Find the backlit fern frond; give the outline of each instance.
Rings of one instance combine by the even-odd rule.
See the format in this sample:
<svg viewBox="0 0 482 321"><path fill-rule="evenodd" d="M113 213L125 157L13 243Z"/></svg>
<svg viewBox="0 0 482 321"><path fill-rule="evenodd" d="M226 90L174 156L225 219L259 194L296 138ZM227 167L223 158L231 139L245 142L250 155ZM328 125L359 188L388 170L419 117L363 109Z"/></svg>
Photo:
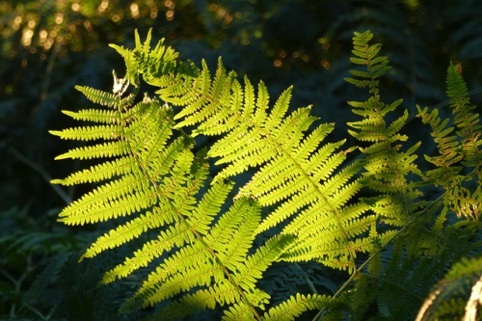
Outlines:
<svg viewBox="0 0 482 321"><path fill-rule="evenodd" d="M191 164L194 160L194 156L189 157L188 140L182 137L175 140L168 146L168 140L172 134L167 120L171 117L168 109L161 106L157 101L146 99L123 113L124 104L119 104L117 112L117 126L112 127L111 135L105 135L105 128L101 126L91 126L81 127L74 131L86 132L90 133L90 140L97 141L94 145L76 148L58 157L61 158L115 158L102 165L95 165L86 170L75 173L64 180L56 180L55 182L68 185L86 181L96 182L108 179L112 180L98 187L64 209L60 216L62 221L67 224L77 224L92 223L122 216L128 216L136 212L149 208L155 201L156 195L168 198L175 197L175 193L171 190L174 183L183 184L183 180L169 184L153 184L158 180L174 170L184 173L189 173ZM75 139L70 128L63 131L52 133L66 139ZM100 141L96 140L99 136L104 139Z"/></svg>
<svg viewBox="0 0 482 321"><path fill-rule="evenodd" d="M141 42L139 35L136 30L135 35L135 50L126 49L122 46L111 44L110 46L116 50L124 59L126 66L126 79L132 84L137 87L139 86L139 75L143 73L145 78L149 78L151 81L155 81L156 76L172 72L177 65L178 53L170 47L163 45L165 39L161 39L156 47L151 50L150 43L153 36L150 29L144 43Z"/></svg>
<svg viewBox="0 0 482 321"><path fill-rule="evenodd" d="M479 211L482 204L481 199L480 179L482 154L479 147L482 143L480 139L481 126L478 113L474 113L475 106L470 105L467 88L457 66L451 63L447 71L447 95L450 99L449 105L452 109L453 123L447 118L442 120L438 116L439 110L435 108L430 113L427 106L424 110L417 106L419 112L417 116L421 118L423 122L432 128L432 136L437 144L439 155L435 156L424 155L426 159L437 167L425 173L428 177L447 192L444 196L444 214L448 211L455 213L460 217L464 217L476 220L480 217Z"/></svg>
<svg viewBox="0 0 482 321"><path fill-rule="evenodd" d="M306 296L298 294L291 297L286 301L275 307L266 312L264 316L264 320L280 320L295 320L301 316L301 314L309 309L311 310L320 309L326 306L329 306L333 304L331 297L316 295L310 295Z"/></svg>
<svg viewBox="0 0 482 321"><path fill-rule="evenodd" d="M378 221L389 225L401 227L408 223L408 218L418 207L416 200L420 194L408 177L421 174L414 162L417 157L415 152L420 145L419 143L403 151L401 142L406 141L408 137L400 132L408 118L407 110L399 117L388 124L386 118L402 104L401 99L389 104L384 103L381 99L379 85L380 79L390 68L387 57L377 55L381 48L380 44L368 44L374 35L368 30L362 33L355 32L353 40L354 45L353 56L351 62L363 68L349 71L353 77L345 79L356 86L368 89L369 97L366 101L361 102L353 101L348 102L355 114L361 116L361 120L347 123L353 129L348 132L364 145L359 149L365 156L363 163L366 171L363 175L363 181L364 185L379 195L366 201L372 205L371 209L376 213Z"/></svg>
<svg viewBox="0 0 482 321"><path fill-rule="evenodd" d="M453 110L454 120L454 124L458 130L456 133L461 139L461 153L464 158L464 165L468 167L479 166L482 159L482 154L478 147L482 144L480 137L482 126L480 125L479 114L474 112L476 106L470 104L467 87L459 69L451 63L447 72L447 95L450 99L450 106Z"/></svg>

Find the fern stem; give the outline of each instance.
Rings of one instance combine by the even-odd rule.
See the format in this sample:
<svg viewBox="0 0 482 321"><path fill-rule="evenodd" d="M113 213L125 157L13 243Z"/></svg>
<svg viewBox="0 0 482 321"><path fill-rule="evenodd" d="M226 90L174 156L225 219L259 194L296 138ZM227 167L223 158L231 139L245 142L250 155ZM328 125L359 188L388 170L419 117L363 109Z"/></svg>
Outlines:
<svg viewBox="0 0 482 321"><path fill-rule="evenodd" d="M45 316L37 309L34 307L29 305L25 305L25 309L26 308L31 311L39 317L39 319L45 321L50 320L52 312L53 312L54 308L51 309L49 313Z"/></svg>
<svg viewBox="0 0 482 321"><path fill-rule="evenodd" d="M68 206L72 201L69 195L66 193L58 186L50 183L53 179L41 166L34 162L29 159L13 147L9 147L7 151L19 160L28 166L41 175L41 176L49 185L60 197Z"/></svg>
<svg viewBox="0 0 482 321"><path fill-rule="evenodd" d="M294 264L299 271L303 274L306 281L306 282L313 293L318 295L318 291L316 289L314 285L308 276L304 271L299 265L298 263L294 263Z"/></svg>

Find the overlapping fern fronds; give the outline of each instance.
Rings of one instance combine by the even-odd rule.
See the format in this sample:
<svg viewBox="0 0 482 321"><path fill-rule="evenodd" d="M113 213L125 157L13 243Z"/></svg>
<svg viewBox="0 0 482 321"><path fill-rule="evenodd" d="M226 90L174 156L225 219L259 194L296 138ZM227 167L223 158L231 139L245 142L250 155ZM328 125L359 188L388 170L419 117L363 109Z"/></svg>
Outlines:
<svg viewBox="0 0 482 321"><path fill-rule="evenodd" d="M87 250L81 258L91 258L104 251L119 247L148 232L157 236L143 245L122 263L106 273L103 279L104 283L127 277L137 270L147 266L161 257L164 263L152 271L133 299L125 303L121 310L127 310L155 304L196 287L200 289L179 300L177 304L185 314L191 314L198 309L213 308L217 305L231 304L233 317L237 311L249 319L255 319L256 308L264 305L269 296L256 288L255 283L261 274L292 240L288 235L273 238L253 254L248 255L255 235L254 231L260 219L260 210L258 204L245 197L240 197L225 214L214 222L233 185L222 181L216 183L199 199L199 191L204 186L207 175L207 163L202 152L195 155L192 151L192 140L184 134L173 137L173 114L170 108L146 97L140 102L133 104L133 94L123 98L118 94L111 94L83 87L79 87L86 97L110 109L104 110L82 110L76 113L67 112L74 118L104 125L91 125L51 132L65 139L82 139L95 142L92 146L78 147L58 157L99 159L101 163L75 173L64 179L54 182L67 185L92 182L101 184L64 209L60 215L60 220L66 224L75 225L120 219L117 226L98 238ZM202 302L201 306L192 305L193 300Z"/></svg>
<svg viewBox="0 0 482 321"><path fill-rule="evenodd" d="M88 182L105 182L70 205L59 215L66 224L94 223L123 217L119 225L100 237L82 257L90 258L104 251L119 247L149 231L157 233L157 237L143 244L132 256L105 274L103 282L107 283L125 277L159 259L161 263L149 275L134 297L123 306L122 311L169 300L173 303L162 309L162 316L188 315L201 309L229 305L225 312L225 318L260 319L259 311L269 302L269 295L256 288L256 280L261 278L263 271L276 260L298 261L317 260L335 268L355 270L356 251L366 251L358 236L363 235L374 222L371 217L361 217L368 206L361 203L346 205L360 188L354 176L359 168L356 163L334 173L346 157L349 150L340 150L341 142L320 144L333 129L333 124L314 125L316 118L310 115L310 107L301 108L286 116L291 96L291 88L282 93L271 109L267 89L261 82L257 91L246 77L243 86L232 72L226 72L220 61L213 79L206 64L200 69L191 64L176 61L177 54L160 43L151 51L149 35L143 44L136 34L136 48L132 50L114 46L126 60L127 72L125 79L115 79L114 95L83 87L79 88L90 100L108 108L103 110L85 110L77 113L67 112L72 118L101 124L51 132L65 139L82 139L96 142L91 146L76 148L58 157L100 159L100 163L56 182L67 185ZM278 311L294 315L307 309L319 308L328 302L326 298L316 295L310 297L296 296L267 312L267 316ZM138 88L141 77L144 81L158 88L157 94L164 103L145 97L141 102L135 103L135 93L122 98L129 82ZM224 210L234 184L225 181L253 169L257 170L250 181L236 191L232 206ZM205 153L193 153L195 135L222 135ZM213 179L207 192L201 190L209 181L206 157L214 158L223 168ZM274 234L262 246L252 247L256 236L274 227ZM261 221L260 209L270 206L275 209ZM282 231L276 230L278 223L290 222ZM325 225L309 223L324 220ZM173 301L173 296L185 294Z"/></svg>
<svg viewBox="0 0 482 321"><path fill-rule="evenodd" d="M461 218L477 220L480 189L477 178L480 164L478 136L480 132L478 116L469 105L465 84L453 65L449 67L447 79L447 95L451 100L450 104L454 111L454 124L449 124L450 120L440 120L436 109L429 114L426 109L422 111L419 106L419 117L433 128L432 135L439 148L440 156L424 157L437 167L423 175L414 162L419 143L405 149L402 143L408 137L399 133L408 118L407 112L387 126L385 116L396 109L401 100L386 106L380 99L378 78L387 70L386 58L379 57L375 60L371 54L380 48L368 44L371 33L355 33L354 41L355 45L353 63L366 66L366 71L355 70L350 72L357 78L346 79L352 84L368 88L370 96L366 102L349 102L355 113L364 116L363 120L347 124L357 130L350 133L361 142L369 142L360 150L367 156L363 161L365 170L363 183L377 194L367 199L381 224L377 228L392 230L386 240L377 238L380 248L365 261L366 269L359 269L352 305L358 319L363 320L368 317L370 308L375 304L380 314L387 317L393 315L410 317L413 313L410 307L417 305L421 297L428 295L429 289L444 275L440 265L450 265L465 256L472 255L474 250L480 250L480 244L471 243L470 238L477 233L478 225L463 220L458 222L449 216L454 213ZM423 194L420 188L430 182L445 188L440 197L432 201L419 199ZM454 130L457 135L449 136Z"/></svg>
<svg viewBox="0 0 482 321"><path fill-rule="evenodd" d="M240 83L233 72L226 72L220 60L213 77L204 61L201 69L196 70L194 66L180 63L177 73L163 73L162 61L165 50L159 50L157 45L152 51L146 44L151 40L149 36L144 44L139 43L131 54L121 47L118 51L126 57L140 57L132 65L127 64L128 69L142 70L143 80L158 88L157 93L162 100L179 109L173 118L177 121L176 128L195 126L192 135L222 136L208 149L208 157L216 158L216 163L224 168L215 176L214 181L242 174L253 168L257 169L251 180L238 191L237 196L244 195L255 198L263 207L274 206L274 210L261 223L255 232L261 233L283 222L292 220L281 233L298 235L297 240L283 258L290 261L310 260L314 259L336 268L355 270L356 251L365 251L370 241L359 238L375 223L373 217L361 215L369 208L363 203L347 204L361 187L354 175L359 171L359 164L355 163L333 174L346 158L349 150L339 150L344 141L320 145L333 128L333 124L314 125L316 118L310 115L310 107L300 108L287 115L291 92L291 88L282 93L269 111L269 96L265 86L261 81L256 90L248 78L244 78L244 85ZM150 68L139 68L146 61L153 62ZM319 220L326 222L324 226L307 223ZM171 66L176 65L169 60Z"/></svg>
<svg viewBox="0 0 482 321"><path fill-rule="evenodd" d="M401 133L409 114L395 116L403 100L387 104L382 101L379 80L389 69L388 58L379 55L381 45L370 43L373 33L355 33L352 63L358 67L346 81L368 90L368 100L348 102L360 119L349 123L349 132L361 145L343 149L345 141L325 142L326 137L334 130L334 124L319 123L309 107L299 108L288 114L292 88L287 89L272 104L264 82L254 86L247 77L241 80L232 72L226 71L220 59L213 75L204 61L200 67L178 60L178 54L161 41L152 49L150 32L143 43L136 32L135 49L112 46L124 57L127 69L126 78L114 80L113 94L79 86L86 97L102 107L65 113L73 119L88 122L82 126L52 133L64 139L87 141L88 145L72 149L58 158L88 159L98 162L55 183L67 185L95 183L94 188L65 208L60 215L61 222L72 225L110 221L115 226L96 240L81 258L91 258L105 251L128 245L138 249L104 274L102 281L106 284L144 270L148 273L134 296L123 304L121 312L160 304L150 319L183 319L202 310L223 307L223 320L292 320L308 310L323 310L317 315L340 319L346 309L362 318L375 301L384 316L406 310L396 308L395 299L387 294L396 273L407 282L397 288L415 297L434 283L428 278L420 290L410 288L410 284L418 284L426 271L437 270L437 262L417 259L416 253L451 261L466 253L473 226L464 230L458 224L446 229L445 213L450 209L467 217L477 213L480 189L459 184L479 176L479 122L465 98L464 82L449 72L448 93L455 111L456 138L447 137L453 130L434 113L420 112L422 119L433 127L442 157L426 158L437 166L453 170L455 185L444 185L441 171L436 169L424 176L415 164L417 144L406 146L407 136ZM258 284L265 271L279 261L283 264L305 261L348 272L349 278L333 297L320 294L311 282L307 281L310 293L294 293L282 302L272 302L269 294ZM442 197L446 210L437 216L441 201L421 201L421 179L426 177L449 191ZM155 88L157 98L136 96L142 81ZM447 235L460 241L461 250L450 251ZM211 146L198 146L198 136L209 136ZM341 293L355 279L355 291ZM351 153L359 153L349 163L346 157ZM214 172L209 166L213 162L220 171ZM469 176L463 171L472 168ZM130 83L135 89L128 93Z"/></svg>
<svg viewBox="0 0 482 321"><path fill-rule="evenodd" d="M416 152L420 143L405 148L404 143L409 138L401 132L408 118L407 110L396 119L393 115L402 103L401 99L388 105L381 100L379 79L389 70L388 58L377 56L381 45L369 43L373 35L368 31L361 33L355 33L352 63L362 68L350 71L353 77L345 79L358 87L367 88L369 96L367 100L362 102L349 101L355 114L362 116L361 120L348 123L353 130L348 131L360 142L363 168L361 183L370 190L370 196L364 198L376 216L378 232L374 232L374 241L379 246L360 267L356 279L356 290L353 295L352 306L357 319L363 320L368 317L370 309L375 305L381 315L410 315L412 310L407 308L418 304L419 298L425 296L432 285L441 277L439 265L448 262L453 262L468 252L467 240L460 225L446 226L445 213L437 214L437 210L441 205L437 200L431 203L421 199L424 176L415 163L417 157ZM402 294L406 303L395 297ZM457 238L457 245L451 238Z"/></svg>

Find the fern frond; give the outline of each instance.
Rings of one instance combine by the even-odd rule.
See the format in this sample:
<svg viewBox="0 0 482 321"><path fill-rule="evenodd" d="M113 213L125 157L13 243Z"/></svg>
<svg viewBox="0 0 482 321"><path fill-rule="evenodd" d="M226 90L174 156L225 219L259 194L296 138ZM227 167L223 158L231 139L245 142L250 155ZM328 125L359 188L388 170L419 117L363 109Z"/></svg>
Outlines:
<svg viewBox="0 0 482 321"><path fill-rule="evenodd" d="M283 237L269 241L252 255L248 255L255 237L255 229L261 217L258 204L247 198L239 198L229 210L220 216L219 212L234 184L214 183L199 202L195 197L206 180L207 173L203 153L196 157L191 150L192 140L184 135L172 138L173 126L171 109L145 97L142 102L132 106L125 105L121 100L111 106L117 110L116 117L108 129L116 131L118 137L100 136L108 142L75 149L63 156L99 158L107 153L115 159L78 172L59 182L67 185L108 180L65 208L60 215L60 220L66 224L82 224L110 220L125 216L125 222L107 232L91 245L80 259L91 258L107 250L122 246L151 230L161 229L158 238L145 244L123 263L106 273L102 281L107 283L119 278L123 278L163 257L163 262L147 279L133 298L122 305L122 311L154 304L182 293L188 294L192 288L202 288L197 293L210 301L205 304L209 306L230 303L232 311L251 316L258 314L255 310L268 302L269 295L256 288L256 283L268 266L279 257L291 238ZM84 132L99 133L101 126L85 126L78 129L68 129L54 134L73 139L85 138ZM109 146L116 146L123 151L115 154L109 151ZM94 112L83 118L94 119L103 112ZM179 302L188 302L192 296L187 296ZM95 101L105 104L101 97ZM100 137L92 134L91 139ZM86 93L93 93L87 88Z"/></svg>
<svg viewBox="0 0 482 321"><path fill-rule="evenodd" d="M371 93L376 96L378 93L378 78L385 74L391 68L388 64L388 57L378 56L381 46L380 44L369 45L368 44L373 37L373 35L369 29L361 33L359 32L354 32L353 43L353 48L352 52L355 57L351 57L350 61L354 64L362 66L366 66L367 70L350 70L351 75L362 79L352 78L345 78L346 81L358 87L368 87Z"/></svg>
<svg viewBox="0 0 482 321"><path fill-rule="evenodd" d="M360 147L360 151L364 154L363 164L366 171L363 175L363 184L376 193L380 195L367 202L374 205L371 210L386 224L395 224L395 226L403 226L409 222L408 218L417 208L417 199L421 194L416 188L416 184L409 181L408 177L415 175L422 176L420 171L415 163L417 157L415 152L421 144L418 143L410 147L405 151L401 151L402 146L401 142L407 141L407 136L400 133L409 116L407 111L387 125L386 117L392 112L396 111L402 103L401 99L397 100L390 104L386 104L380 99L379 79L390 69L387 57L379 56L380 45L370 45L369 42L373 36L369 30L362 33L356 33L353 38L354 48L352 62L365 67L365 71L350 71L354 77L346 80L360 87L367 87L370 97L364 102L349 101L353 113L362 116L361 120L347 123L354 129L348 132L360 142L367 142L371 145ZM406 218L400 220L401 216Z"/></svg>
<svg viewBox="0 0 482 321"><path fill-rule="evenodd" d="M331 298L326 296L316 295L304 295L297 293L296 295L289 298L288 300L269 310L264 314L264 320L294 320L298 317L304 312L310 310L320 310L327 306L331 303Z"/></svg>
<svg viewBox="0 0 482 321"><path fill-rule="evenodd" d="M132 104L134 96L130 94L127 98L122 98L118 95L84 86L76 86L75 88L79 91L84 94L84 96L94 103L104 106L112 108L120 109L119 106L124 105Z"/></svg>
<svg viewBox="0 0 482 321"><path fill-rule="evenodd" d="M110 125L106 126L92 126L87 128L85 127L70 128L62 131L50 131L51 134L56 135L63 139L68 140L79 140L86 141L102 139L107 140L120 137L121 131L116 125Z"/></svg>
<svg viewBox="0 0 482 321"><path fill-rule="evenodd" d="M63 179L55 179L51 181L54 184L61 184L66 186L79 184L84 183L91 183L103 181L117 176L122 176L127 174L132 171L133 166L135 166L135 160L127 158L119 158L112 161L107 161L101 164L95 165L88 169L85 169L71 174L67 177Z"/></svg>
<svg viewBox="0 0 482 321"><path fill-rule="evenodd" d="M479 114L472 112L475 110L476 106L470 104L467 87L464 80L457 70L456 66L451 63L447 72L447 95L450 99L450 107L453 108L454 120L454 124L458 129L457 133L461 138L461 153L464 157L464 162L469 166L477 166L480 162L482 158L479 147L482 143L480 139L480 133L482 129L482 125L480 125Z"/></svg>
<svg viewBox="0 0 482 321"><path fill-rule="evenodd" d="M114 48L124 59L126 66L126 78L137 87L139 86L139 74L144 74L144 78L148 78L152 81L156 81L157 77L163 74L168 73L174 68L176 67L176 62L179 54L174 49L163 45L165 39L161 39L156 47L152 51L150 45L152 37L152 30L149 30L145 41L142 44L137 29L135 32L135 38L136 50L130 50L114 44L110 44L110 47Z"/></svg>
<svg viewBox="0 0 482 321"><path fill-rule="evenodd" d="M132 299L125 302L120 311L153 305L161 301L175 302L172 308L196 298L206 298L205 306L230 305L225 311L226 318L238 316L260 319L257 311L269 302L269 295L256 287L256 283L271 264L276 261L293 241L293 237L287 233L271 238L251 254L261 216L260 204L247 196L250 192L248 187L234 198L234 204L226 211L221 208L233 185L224 183L225 179L241 172L229 170L216 176L210 188L198 202L199 192L207 180L207 166L203 152L196 157L192 151L195 134L219 134L219 128L226 127L226 137L233 140L234 150L220 144L217 153L220 160L238 166L246 160L251 167L264 164L279 154L284 161L297 158L306 163L297 176L308 178L307 169L313 170L313 174L328 179L334 169L317 165L318 161L329 157L341 144L333 144L311 158L323 138L331 131L333 126L322 126L302 145L305 133L316 118L309 115L310 108L301 109L285 118L291 95L291 89L281 95L271 113L266 113L268 98L266 87L260 82L258 96L247 79L243 90L232 73L225 73L221 61L213 80L205 63L199 72L192 66L171 61L172 55L163 60L166 49L160 44L153 51L148 47L149 37L143 45L136 37L137 48L133 51L115 47L124 57L128 68L127 79L136 85L137 71L149 82L174 85L158 90L162 99L170 103L187 103L179 113L173 115L171 107L147 97L137 104L133 104L135 93L122 98L123 86L113 95L87 88L80 89L92 101L112 109L116 112L90 111L68 114L74 118L108 124L100 126L86 126L54 133L64 138L96 140L100 138L107 142L73 149L60 157L99 159L106 156L113 159L77 172L58 182L66 185L84 182L103 182L63 210L59 219L66 224L82 224L113 220L122 217L121 223L97 239L80 259L89 258L134 241L149 231L159 230L157 237L141 246L132 256L106 273L102 282L107 283L119 278L124 278L156 261L161 262L149 275ZM246 130L261 133L255 142L237 137L240 132L233 119L237 119ZM249 150L245 156L238 152L258 144L270 144L269 157L256 160L264 151L258 149ZM176 130L189 125L199 125L197 130L188 135ZM346 155L340 151L330 164L340 164ZM162 73L173 66L179 66L178 73ZM219 120L220 127L209 129L213 118ZM293 191L305 183L294 180ZM281 195L276 202L286 199L290 195ZM110 136L102 133L115 130L116 134ZM230 95L237 90L239 95Z"/></svg>
<svg viewBox="0 0 482 321"><path fill-rule="evenodd" d="M74 112L66 110L62 110L61 112L75 120L84 121L89 121L98 123L113 124L118 123L118 118L117 111L113 110L86 109L85 109Z"/></svg>
<svg viewBox="0 0 482 321"><path fill-rule="evenodd" d="M432 129L432 136L438 148L439 155L435 156L425 155L425 159L437 167L427 172L427 176L448 192L444 196L444 208L443 213L450 211L454 213L459 217L465 217L476 221L480 217L479 208L481 201L481 197L479 184L480 178L481 153L479 149L482 142L480 138L481 127L478 114L473 112L476 107L469 105L471 100L467 97L468 91L466 85L456 66L451 63L447 71L447 95L450 99L450 104L454 118L452 125L448 118L443 120L438 116L439 110L434 108L429 114L427 106L424 110L417 106L419 112L417 116L421 118L423 123L429 124ZM462 173L467 167L472 169L468 176ZM476 184L477 188L468 188L471 184Z"/></svg>

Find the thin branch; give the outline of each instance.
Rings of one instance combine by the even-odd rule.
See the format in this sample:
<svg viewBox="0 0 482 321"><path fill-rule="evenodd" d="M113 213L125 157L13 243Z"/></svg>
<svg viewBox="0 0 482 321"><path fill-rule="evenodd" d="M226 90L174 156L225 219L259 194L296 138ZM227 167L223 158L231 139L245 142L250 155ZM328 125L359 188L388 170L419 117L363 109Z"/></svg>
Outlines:
<svg viewBox="0 0 482 321"><path fill-rule="evenodd" d="M41 175L41 176L49 185L62 199L66 204L70 204L72 200L68 194L58 186L50 183L53 178L49 175L47 171L42 168L41 166L34 162L29 159L13 147L9 147L8 152L12 154L16 158Z"/></svg>

